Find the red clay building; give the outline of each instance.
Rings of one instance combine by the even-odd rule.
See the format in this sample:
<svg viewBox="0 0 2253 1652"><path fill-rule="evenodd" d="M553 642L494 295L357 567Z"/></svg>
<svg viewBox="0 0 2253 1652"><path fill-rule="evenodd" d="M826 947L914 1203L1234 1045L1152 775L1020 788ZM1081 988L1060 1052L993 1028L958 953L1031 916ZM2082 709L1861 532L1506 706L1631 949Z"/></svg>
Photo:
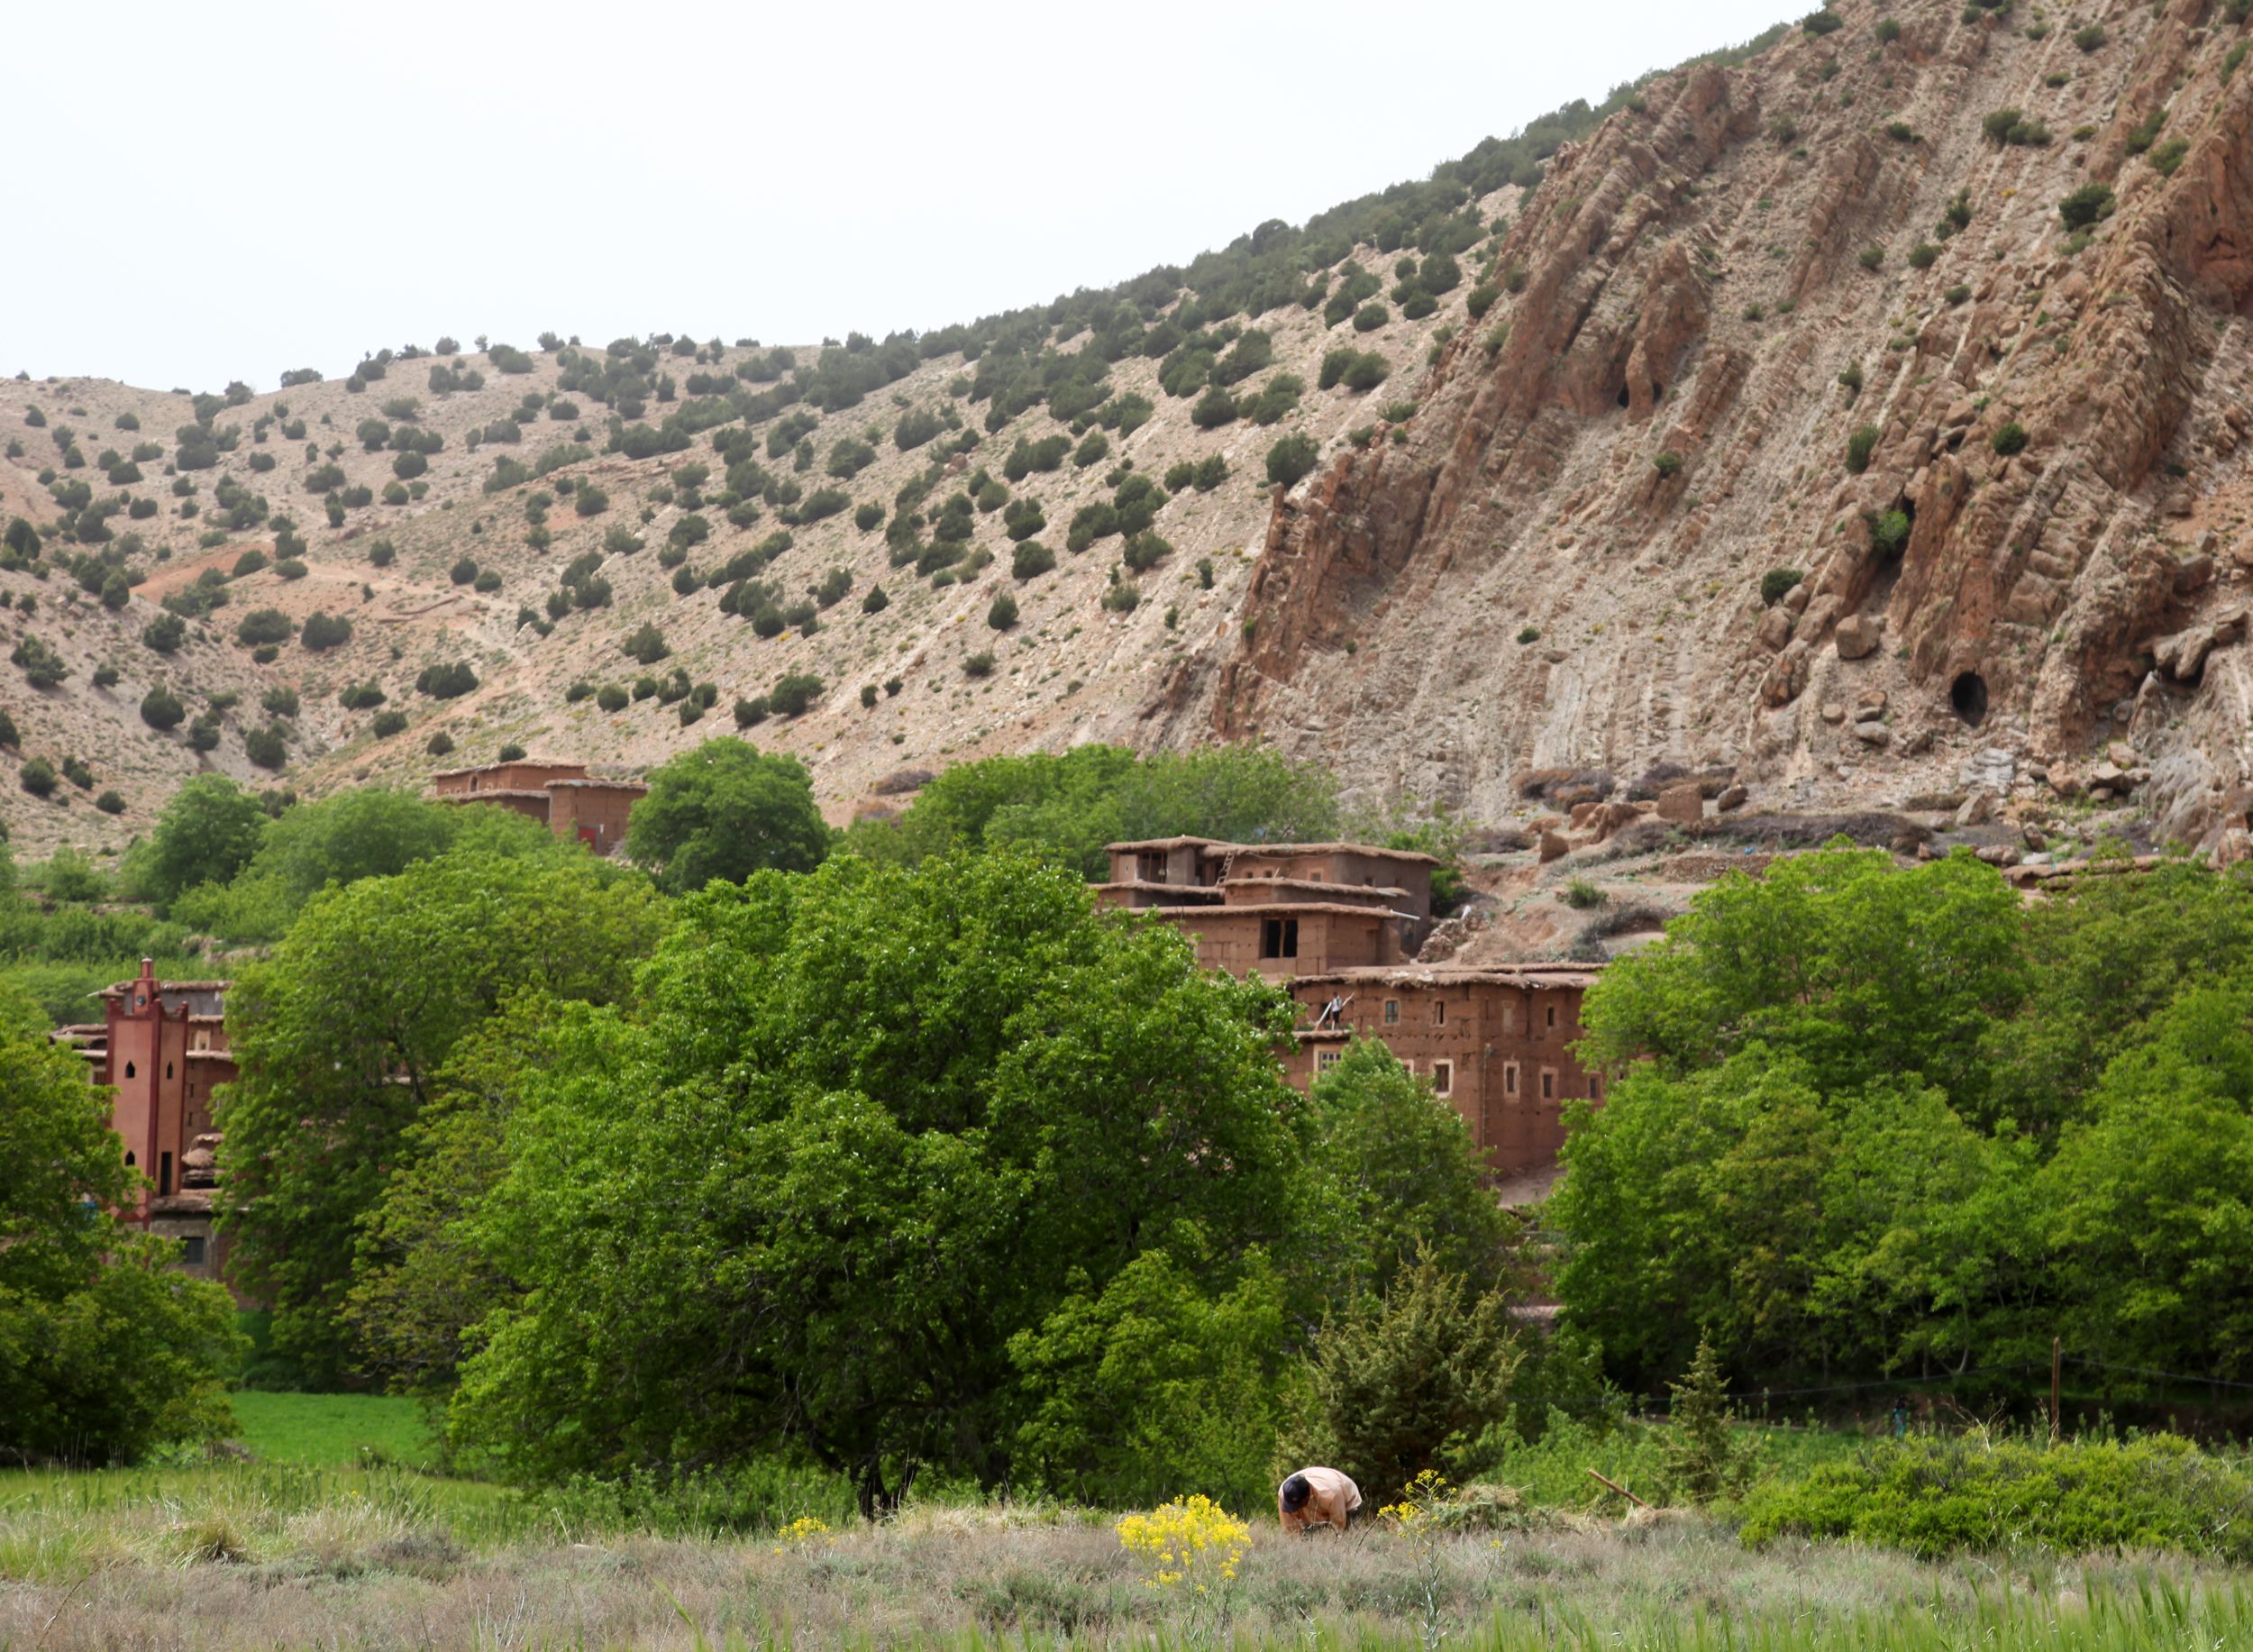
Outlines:
<svg viewBox="0 0 2253 1652"><path fill-rule="evenodd" d="M590 776L585 764L522 760L433 774L432 797L439 802L452 804L484 803L504 808L545 825L559 837L575 837L598 854L610 854L625 838L632 805L647 792L641 781Z"/></svg>
<svg viewBox="0 0 2253 1652"><path fill-rule="evenodd" d="M1289 988L1306 1011L1285 1063L1287 1075L1301 1090L1338 1058L1353 1036L1377 1040L1455 1107L1498 1174L1513 1177L1551 1168L1564 1140L1563 1110L1572 1100L1603 1100L1602 1076L1583 1068L1571 1051L1581 1034L1579 1006L1596 972L1582 966L1529 963L1491 967L1423 965L1349 969L1293 978Z"/></svg>
<svg viewBox="0 0 2253 1652"><path fill-rule="evenodd" d="M1306 1011L1284 1067L1291 1083L1304 1090L1355 1034L1382 1042L1459 1111L1498 1175L1517 1176L1552 1169L1563 1140L1562 1109L1574 1099L1601 1100L1601 1078L1583 1069L1569 1049L1581 1034L1579 1005L1595 972L1583 966L1528 964L1483 968L1413 963L1430 929L1432 856L1355 844L1245 844L1181 837L1110 844L1111 881L1097 887L1098 901L1147 912L1193 936L1203 965L1283 981Z"/></svg>
<svg viewBox="0 0 2253 1652"><path fill-rule="evenodd" d="M1190 933L1207 966L1281 979L1345 967L1404 962L1414 957L1430 926L1430 881L1435 857L1353 844L1244 844L1183 837L1108 844L1113 877L1096 890L1099 901L1148 912Z"/></svg>
<svg viewBox="0 0 2253 1652"><path fill-rule="evenodd" d="M228 981L156 981L151 961L143 959L141 976L102 990L105 1021L62 1028L58 1037L75 1045L87 1060L93 1082L114 1087L113 1125L123 1143L124 1161L150 1181L130 1218L179 1243L182 1270L200 1278L222 1278L226 1245L212 1228L217 1135L213 1127L213 1091L237 1076L223 1018Z"/></svg>

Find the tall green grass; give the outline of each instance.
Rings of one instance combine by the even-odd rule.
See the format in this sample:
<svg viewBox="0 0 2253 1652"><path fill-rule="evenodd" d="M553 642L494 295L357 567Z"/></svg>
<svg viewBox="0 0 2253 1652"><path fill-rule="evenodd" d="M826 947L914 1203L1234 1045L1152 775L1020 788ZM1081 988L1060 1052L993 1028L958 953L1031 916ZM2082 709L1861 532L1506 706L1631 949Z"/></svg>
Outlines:
<svg viewBox="0 0 2253 1652"><path fill-rule="evenodd" d="M420 1405L412 1399L389 1395L285 1393L242 1390L230 1395L238 1425L233 1442L261 1462L330 1467L392 1465L418 1468L433 1467L439 1456Z"/></svg>

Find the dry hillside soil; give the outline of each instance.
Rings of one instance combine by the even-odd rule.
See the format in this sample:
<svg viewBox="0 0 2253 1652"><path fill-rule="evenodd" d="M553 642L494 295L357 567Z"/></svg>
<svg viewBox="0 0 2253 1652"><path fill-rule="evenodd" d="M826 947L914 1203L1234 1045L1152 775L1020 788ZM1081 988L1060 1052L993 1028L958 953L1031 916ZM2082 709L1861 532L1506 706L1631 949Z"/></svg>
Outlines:
<svg viewBox="0 0 2253 1652"><path fill-rule="evenodd" d="M1017 579L1004 508L977 511L969 560L921 578L848 509L809 524L771 504L730 523L711 439L639 461L607 452L606 408L557 392L561 355L461 354L483 388L435 392L419 356L357 389L334 380L251 397L214 421L242 432L178 515L171 433L193 418L187 397L87 379L0 383L0 513L51 526L62 508L41 482L68 425L97 494L100 449L165 448L123 491L158 503L125 561L141 582L115 613L62 574L0 571L0 654L35 635L72 673L45 691L0 671L22 748L0 755L0 815L23 853L67 842L114 851L199 767L259 780L242 735L274 720L300 793L364 780L409 785L502 746L639 770L732 726L730 707L801 671L823 684L804 715L763 721L752 737L803 757L834 819L874 807L885 777L983 754L1108 739L1153 748L1254 738L1335 765L1356 802L1412 798L1521 826L1681 769L1764 811L1991 809L2012 829L2000 859L2105 810L2231 858L2251 850L2246 585L2252 573L2253 76L2229 0L1964 7L1955 0L1838 0L1829 32L1793 31L1747 64L1670 72L1520 190L1477 203L1493 227L1433 315L1360 332L1295 305L1254 318L1274 356L1240 391L1295 373L1305 389L1280 422L1199 427L1142 354L1110 367L1110 392L1146 395L1155 414L1091 461L1026 475L1008 495L1039 501L1054 570ZM1038 405L990 434L964 359L944 354L808 430L806 470L757 423L758 461L778 477L886 509L956 430L904 453L891 437L903 415L934 411L981 438L929 492L926 514L1026 438L1081 437ZM276 540L269 520L202 550L223 477L263 495L306 543L302 578L251 573L169 658L140 642L160 598ZM1121 538L1066 549L1072 516L1125 479L1220 455L1227 479L1171 493L1153 525L1169 550L1142 572L1120 568ZM842 570L851 587L816 623L763 638L703 578L784 527L790 543L759 575L787 605ZM394 397L442 439L415 499L383 504L397 455L355 438ZM661 694L606 711L590 691L645 674L620 644L648 621L670 650L647 674L712 686L717 704L695 723ZM293 640L262 666L233 637L242 614L349 615L351 641L317 654ZM610 603L537 625L565 568L624 524L643 548L606 559ZM138 707L164 680L196 715L211 695L239 694L209 754L143 726ZM38 801L11 782L19 762L80 756L96 780ZM1377 350L1391 371L1373 390L1317 385L1327 351ZM663 371L729 377L765 352L666 345ZM538 479L485 492L499 453L528 465L576 439L592 451ZM1316 443L1318 466L1287 489L1266 481L1268 448L1294 431ZM410 723L385 739L337 691L372 680ZM466 662L479 687L452 700L416 692L426 666ZM710 524L679 579L659 558L689 514ZM2111 210L2076 232L2060 205L2093 184ZM829 463L844 440L866 440L875 461L832 484ZM330 527L315 483L373 491ZM690 461L713 468L693 514L671 472ZM1559 847L1585 851L1619 826L1583 817ZM1397 259L1364 244L1352 259L1390 288ZM595 483L607 507L581 517L561 481ZM270 720L260 702L276 686L298 691L298 715ZM1483 277L1502 295L1475 321L1465 304ZM465 556L499 589L453 582ZM112 819L89 801L114 786L126 807ZM988 624L1001 592L1018 605L1007 629ZM553 495L537 534L526 500Z"/></svg>

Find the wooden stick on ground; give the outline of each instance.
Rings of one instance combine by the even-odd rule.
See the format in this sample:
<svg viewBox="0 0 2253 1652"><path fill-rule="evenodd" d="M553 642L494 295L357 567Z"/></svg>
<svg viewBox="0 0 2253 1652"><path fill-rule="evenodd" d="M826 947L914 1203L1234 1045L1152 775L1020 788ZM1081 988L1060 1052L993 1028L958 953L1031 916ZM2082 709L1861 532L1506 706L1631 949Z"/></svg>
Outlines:
<svg viewBox="0 0 2253 1652"><path fill-rule="evenodd" d="M1585 1472L1602 1484L1641 1508L1648 1510L1651 1506L1633 1493L1592 1467Z"/></svg>

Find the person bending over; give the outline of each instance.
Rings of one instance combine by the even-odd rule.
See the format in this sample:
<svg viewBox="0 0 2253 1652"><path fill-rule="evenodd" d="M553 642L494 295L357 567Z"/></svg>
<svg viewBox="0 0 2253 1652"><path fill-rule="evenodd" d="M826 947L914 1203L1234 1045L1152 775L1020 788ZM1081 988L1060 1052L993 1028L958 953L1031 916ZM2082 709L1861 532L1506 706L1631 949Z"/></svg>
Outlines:
<svg viewBox="0 0 2253 1652"><path fill-rule="evenodd" d="M1348 1530L1353 1517L1363 1505L1362 1494L1352 1479L1335 1468L1310 1465L1293 1474L1280 1485L1278 1498L1280 1520L1284 1531L1302 1531L1313 1527L1328 1526L1341 1532Z"/></svg>

